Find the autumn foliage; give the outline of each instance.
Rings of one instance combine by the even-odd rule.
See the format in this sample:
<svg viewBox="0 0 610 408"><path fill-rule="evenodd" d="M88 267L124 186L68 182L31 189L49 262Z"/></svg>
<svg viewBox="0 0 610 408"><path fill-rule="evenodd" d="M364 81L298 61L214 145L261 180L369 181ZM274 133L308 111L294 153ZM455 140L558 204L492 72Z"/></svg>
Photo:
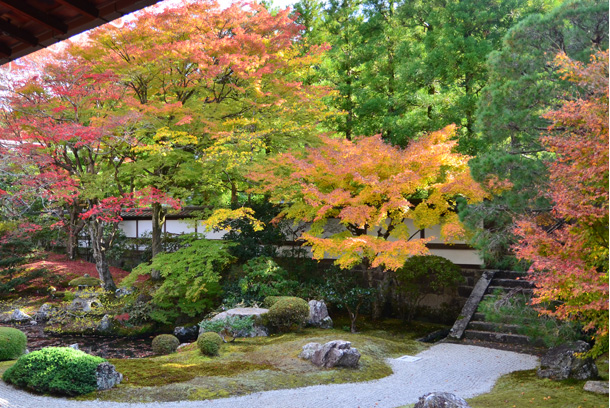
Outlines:
<svg viewBox="0 0 610 408"><path fill-rule="evenodd" d="M322 136L320 147L306 149L304 153L286 153L270 160L270 165L251 174L251 179L260 183L261 190L269 195L272 201L288 205L279 217L311 223L311 229L301 237L312 248L313 256L318 259L328 256L337 257L336 263L344 269L364 262L373 268L378 267L394 270L400 268L409 256L428 254L425 244L434 237L413 239L417 230L440 224L443 238L449 241L463 237L464 232L455 212L456 200L461 198L474 202L484 199L484 191L471 179L467 163L470 157L452 152L455 142L451 140L456 126L450 126L411 142L405 150L385 143L380 136L364 137L351 141ZM338 231L333 226L333 219L337 219L343 228ZM407 220L411 220L414 227L408 228Z"/></svg>
<svg viewBox="0 0 610 408"><path fill-rule="evenodd" d="M518 256L531 262L530 277L536 285L534 303L558 302L556 309L540 311L560 318L582 322L585 330L593 331L596 342L594 353L601 353L608 348L608 203L609 196L608 180L608 51L595 54L588 65L572 60L561 53L556 60L564 80L573 81L580 91L579 98L565 101L560 109L545 115L554 122L542 142L557 158L548 164L551 187L545 192L554 204L551 217L536 217L523 220L519 223L516 232L521 238L515 249Z"/></svg>

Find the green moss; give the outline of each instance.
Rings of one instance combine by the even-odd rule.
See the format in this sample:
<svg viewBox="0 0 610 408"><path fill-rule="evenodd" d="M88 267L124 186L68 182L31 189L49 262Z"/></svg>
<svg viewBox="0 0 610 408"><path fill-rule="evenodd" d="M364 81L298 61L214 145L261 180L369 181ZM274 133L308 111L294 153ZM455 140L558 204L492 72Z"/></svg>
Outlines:
<svg viewBox="0 0 610 408"><path fill-rule="evenodd" d="M98 278L87 276L83 276L71 280L68 284L70 286L75 286L73 287L82 286L87 286L89 287L100 286L101 282Z"/></svg>
<svg viewBox="0 0 610 408"><path fill-rule="evenodd" d="M132 402L197 400L242 395L260 391L301 387L312 385L367 381L382 378L392 373L391 367L385 362L385 358L408 354L415 354L427 348L424 344L406 338L404 333L394 334L377 330L371 334L353 334L335 330L324 330L308 328L298 333L289 333L267 337L244 338L223 345L218 356L211 358L201 354L195 342L170 355L149 358L111 361L126 378L118 387L99 393L94 393L78 399L98 399L110 401ZM359 369L321 369L298 357L303 345L312 342L324 343L337 339L347 340L362 353Z"/></svg>
<svg viewBox="0 0 610 408"><path fill-rule="evenodd" d="M584 381L554 381L547 379L541 379L537 377L536 370L528 370L509 374L501 377L491 392L468 400L469 404L474 408L530 407L543 408L564 408L568 407L593 408L607 408L609 401L608 395L601 395L583 391Z"/></svg>

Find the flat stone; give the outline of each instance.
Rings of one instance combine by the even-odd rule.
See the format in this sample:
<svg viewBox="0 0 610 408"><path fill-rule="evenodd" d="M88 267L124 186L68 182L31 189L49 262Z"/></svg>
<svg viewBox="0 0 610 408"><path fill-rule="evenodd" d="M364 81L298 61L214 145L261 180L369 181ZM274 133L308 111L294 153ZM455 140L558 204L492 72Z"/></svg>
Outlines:
<svg viewBox="0 0 610 408"><path fill-rule="evenodd" d="M609 393L609 385L608 381L587 381L584 386L583 390L599 394L604 394L608 395Z"/></svg>
<svg viewBox="0 0 610 408"><path fill-rule="evenodd" d="M415 404L414 408L471 408L469 404L462 398L454 394L442 392L434 392L432 393L426 394L419 398L418 402Z"/></svg>
<svg viewBox="0 0 610 408"><path fill-rule="evenodd" d="M456 339L461 339L467 326L478 307L480 302L486 291L496 272L497 271L485 271L477 282L463 308L458 318L451 329L449 335L449 337Z"/></svg>

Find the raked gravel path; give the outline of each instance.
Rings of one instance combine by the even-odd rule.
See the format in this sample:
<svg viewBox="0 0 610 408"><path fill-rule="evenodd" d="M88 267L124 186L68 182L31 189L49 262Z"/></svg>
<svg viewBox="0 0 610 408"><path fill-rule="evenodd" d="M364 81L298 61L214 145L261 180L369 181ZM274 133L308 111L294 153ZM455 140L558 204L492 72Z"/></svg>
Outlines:
<svg viewBox="0 0 610 408"><path fill-rule="evenodd" d="M510 372L535 368L538 364L538 358L530 355L474 346L455 344L438 344L417 355L421 360L410 362L393 359L389 360L395 374L378 380L360 383L312 386L301 388L260 392L244 396L202 401L193 401L146 403L119 403L96 401L73 401L61 398L37 396L18 390L0 381L0 407L6 408L267 408L392 408L416 402L421 395L434 391L454 393L463 398L468 398L489 392L499 377Z"/></svg>

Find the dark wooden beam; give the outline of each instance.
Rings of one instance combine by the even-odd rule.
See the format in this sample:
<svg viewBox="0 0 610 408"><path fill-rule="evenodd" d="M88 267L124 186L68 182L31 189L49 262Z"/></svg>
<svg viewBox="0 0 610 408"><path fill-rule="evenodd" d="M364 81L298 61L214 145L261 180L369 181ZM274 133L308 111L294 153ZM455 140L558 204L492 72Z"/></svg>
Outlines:
<svg viewBox="0 0 610 408"><path fill-rule="evenodd" d="M95 19L99 18L100 14L99 10L93 5L85 1L81 0L56 0L60 3L78 11L83 14Z"/></svg>
<svg viewBox="0 0 610 408"><path fill-rule="evenodd" d="M6 44L0 43L0 55L4 57L10 57L12 54L12 50Z"/></svg>
<svg viewBox="0 0 610 408"><path fill-rule="evenodd" d="M0 18L0 31L3 31L8 34L8 35L32 46L36 46L39 44L39 40L33 35L29 32L16 26L5 20Z"/></svg>
<svg viewBox="0 0 610 408"><path fill-rule="evenodd" d="M18 13L47 27L62 34L66 34L68 30L67 25L58 19L39 10L22 1L12 0L0 0L0 4L2 4Z"/></svg>

